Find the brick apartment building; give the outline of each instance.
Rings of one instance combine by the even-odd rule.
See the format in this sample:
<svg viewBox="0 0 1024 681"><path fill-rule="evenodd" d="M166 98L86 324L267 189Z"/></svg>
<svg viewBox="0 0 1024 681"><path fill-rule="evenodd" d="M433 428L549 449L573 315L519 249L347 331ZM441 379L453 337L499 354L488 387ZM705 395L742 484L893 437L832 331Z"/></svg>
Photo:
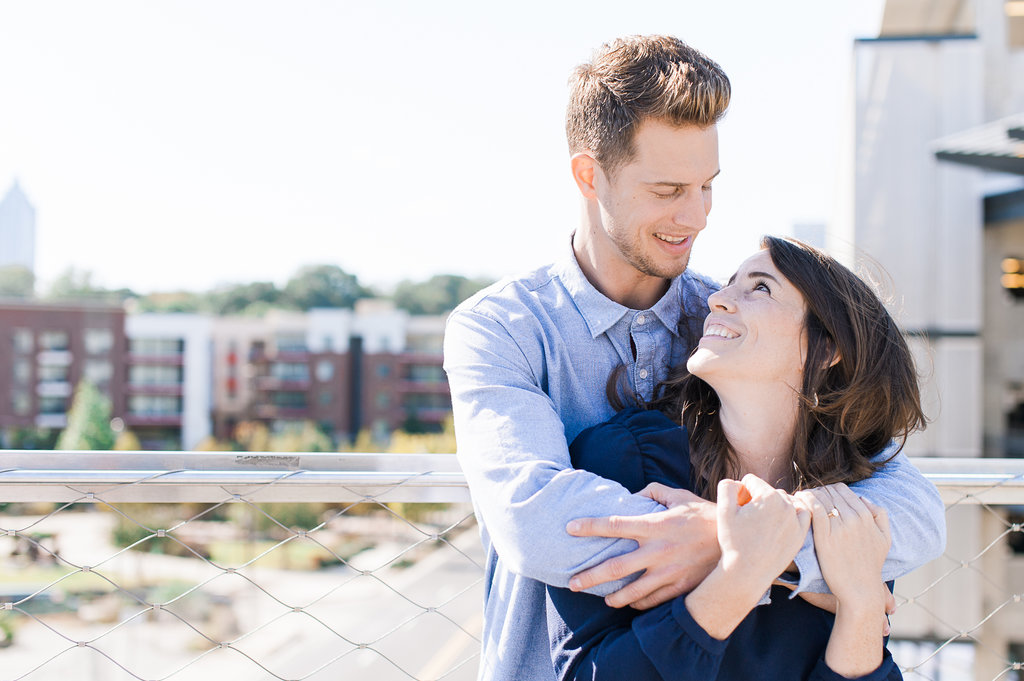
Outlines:
<svg viewBox="0 0 1024 681"><path fill-rule="evenodd" d="M315 309L306 313L273 311L262 318L208 316L189 314L127 314L119 307L87 305L49 305L9 302L0 305L0 445L22 446L28 433L50 432L41 444L50 444L66 423L74 388L82 378L94 383L111 401L112 411L139 439L144 449L192 449L211 434L227 440L241 421L261 421L275 432L310 421L337 441L350 440L363 430L382 440L395 429L438 430L451 411L448 385L440 365L444 317L414 317L380 301L368 301L353 310Z"/></svg>
<svg viewBox="0 0 1024 681"><path fill-rule="evenodd" d="M40 428L58 430L65 426L74 387L82 379L89 380L111 399L114 416L124 416L127 407L124 387L128 370L124 310L118 307L79 305L58 305L48 306L5 302L0 304L0 430L7 440L15 439L18 433Z"/></svg>
<svg viewBox="0 0 1024 681"><path fill-rule="evenodd" d="M277 431L310 420L337 439L352 439L363 430L382 440L395 429L438 430L451 411L449 389L442 368L443 317L411 316L381 301L361 302L355 310L315 309L306 314L281 312L270 313L263 319L223 318L215 326L214 430L218 437L229 437L240 420L258 420Z"/></svg>

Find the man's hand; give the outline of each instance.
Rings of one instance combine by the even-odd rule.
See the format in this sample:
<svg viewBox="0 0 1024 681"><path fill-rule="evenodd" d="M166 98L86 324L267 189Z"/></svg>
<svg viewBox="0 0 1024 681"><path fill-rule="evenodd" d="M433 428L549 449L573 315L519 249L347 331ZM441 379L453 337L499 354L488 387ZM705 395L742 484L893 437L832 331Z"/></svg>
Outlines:
<svg viewBox="0 0 1024 681"><path fill-rule="evenodd" d="M605 602L612 607L630 606L640 609L651 608L691 590L709 574L718 562L720 553L716 530L716 506L686 490L674 489L654 482L639 493L663 504L669 510L640 516L618 516L578 519L568 523L567 530L572 536L596 536L634 539L640 545L635 551L606 561L573 577L569 585L572 590L579 591L638 572L644 573L639 579L606 597Z"/></svg>

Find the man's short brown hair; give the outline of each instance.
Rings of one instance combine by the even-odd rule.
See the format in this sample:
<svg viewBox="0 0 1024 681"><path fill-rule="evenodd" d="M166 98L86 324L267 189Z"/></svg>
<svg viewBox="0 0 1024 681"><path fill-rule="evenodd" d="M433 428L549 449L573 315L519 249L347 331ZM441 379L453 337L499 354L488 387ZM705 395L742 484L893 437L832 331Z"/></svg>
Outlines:
<svg viewBox="0 0 1024 681"><path fill-rule="evenodd" d="M577 67L570 81L571 87L566 124L570 153L589 151L605 171L610 173L618 166L630 160L634 153L633 140L636 130L644 120L654 119L678 126L695 125L704 128L714 124L725 114L731 95L730 82L720 66L680 40L669 36L631 36L603 45L591 61Z"/></svg>

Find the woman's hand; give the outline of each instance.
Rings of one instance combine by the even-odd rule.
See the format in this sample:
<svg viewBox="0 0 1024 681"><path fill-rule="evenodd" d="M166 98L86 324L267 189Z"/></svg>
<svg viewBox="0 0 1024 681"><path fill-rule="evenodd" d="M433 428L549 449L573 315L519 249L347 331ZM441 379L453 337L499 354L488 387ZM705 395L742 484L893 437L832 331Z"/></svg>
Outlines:
<svg viewBox="0 0 1024 681"><path fill-rule="evenodd" d="M874 599L881 597L878 586L881 578L881 572L891 541L887 515L884 510L859 497L842 483L796 493L796 497L808 506L812 512L815 550L823 576L841 606L862 600L870 593Z"/></svg>
<svg viewBox="0 0 1024 681"><path fill-rule="evenodd" d="M776 489L756 476L748 473L741 482L723 479L718 486L718 535L722 556L719 564L727 571L737 570L752 578L757 577L761 593L767 589L773 580L786 570L801 547L810 523L810 514L803 504L798 503L783 490Z"/></svg>
<svg viewBox="0 0 1024 681"><path fill-rule="evenodd" d="M722 554L718 564L709 576L685 598L686 606L694 620L713 638L725 639L755 606L776 577L786 569L803 543L810 521L809 511L783 491L774 488L754 475L746 475L742 481L722 480L718 486L717 509L718 539Z"/></svg>
<svg viewBox="0 0 1024 681"><path fill-rule="evenodd" d="M877 623L886 610L886 600L878 586L881 578L881 570L891 542L887 516L884 510L857 496L846 485L838 484L798 493L798 498L811 508L815 548L822 574L837 600L836 620L826 649L825 662L835 673L850 677L866 675L876 669L882 660L882 640Z"/></svg>

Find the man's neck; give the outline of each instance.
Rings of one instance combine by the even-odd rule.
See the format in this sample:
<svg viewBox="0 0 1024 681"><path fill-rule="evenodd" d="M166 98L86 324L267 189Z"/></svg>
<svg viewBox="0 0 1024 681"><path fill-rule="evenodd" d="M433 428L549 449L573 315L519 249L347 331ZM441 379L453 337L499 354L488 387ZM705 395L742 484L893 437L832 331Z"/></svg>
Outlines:
<svg viewBox="0 0 1024 681"><path fill-rule="evenodd" d="M602 294L613 301L631 309L643 310L653 307L667 291L671 284L671 280L655 277L641 273L617 253L606 253L592 240L578 231L574 234L572 243L574 255L585 277Z"/></svg>

